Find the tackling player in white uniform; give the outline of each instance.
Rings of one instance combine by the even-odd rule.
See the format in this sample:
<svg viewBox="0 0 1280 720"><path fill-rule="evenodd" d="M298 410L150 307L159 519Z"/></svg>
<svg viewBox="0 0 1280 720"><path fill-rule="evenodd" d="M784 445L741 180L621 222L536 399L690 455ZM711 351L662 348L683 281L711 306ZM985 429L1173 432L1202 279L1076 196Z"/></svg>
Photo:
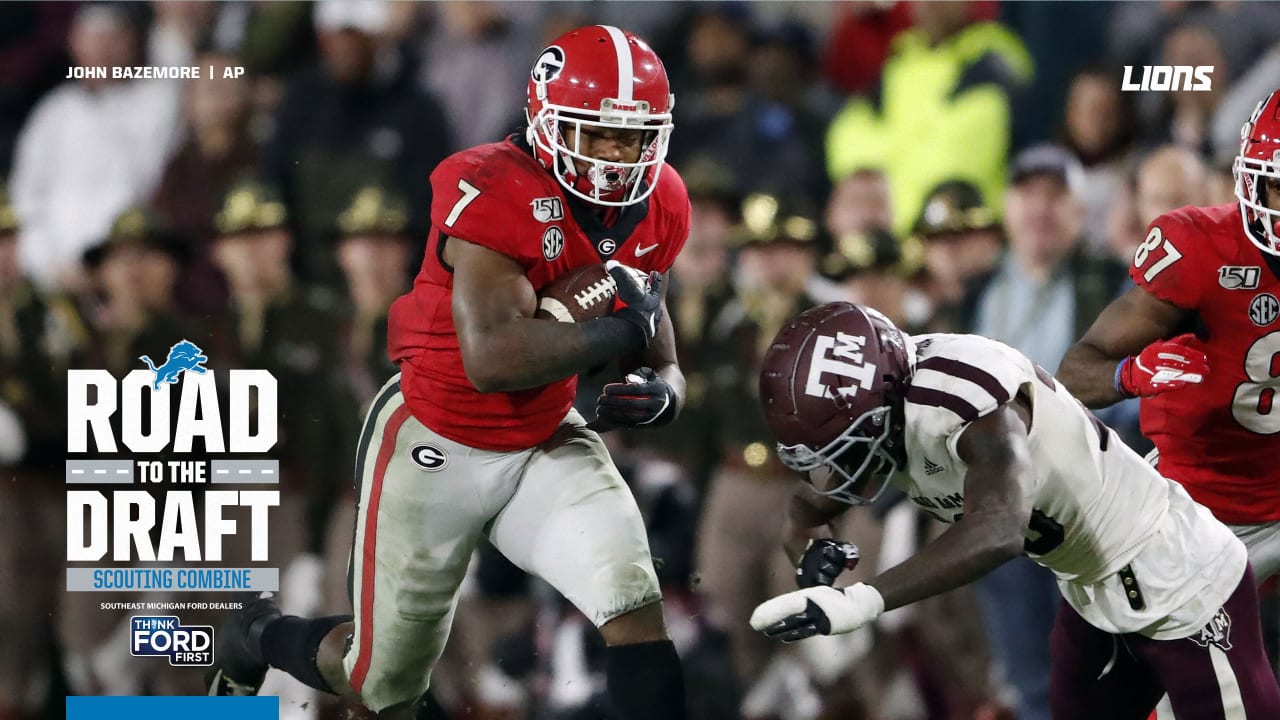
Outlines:
<svg viewBox="0 0 1280 720"><path fill-rule="evenodd" d="M763 361L760 399L786 465L807 474L818 493L797 494L789 512L795 541L804 539L850 505L873 501L889 484L900 488L919 507L952 527L913 557L866 582L838 590L829 586L843 558L838 541L814 538L802 554L794 541L790 546L802 589L762 603L750 619L754 628L784 641L849 632L875 620L883 612L971 582L1022 552L1055 573L1065 599L1052 634L1051 700L1055 719L1145 718L1165 691L1180 719L1280 717L1280 694L1262 647L1256 598L1243 544L1205 509L1130 450L1046 372L1006 344L975 336L940 334L909 338L873 309L835 302L802 313L780 332Z"/></svg>

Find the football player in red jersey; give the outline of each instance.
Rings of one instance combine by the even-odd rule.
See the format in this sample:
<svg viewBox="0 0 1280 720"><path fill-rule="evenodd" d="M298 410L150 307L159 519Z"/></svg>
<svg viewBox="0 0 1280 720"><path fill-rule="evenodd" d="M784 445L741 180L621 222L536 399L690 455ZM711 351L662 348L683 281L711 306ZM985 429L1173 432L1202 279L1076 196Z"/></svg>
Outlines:
<svg viewBox="0 0 1280 720"><path fill-rule="evenodd" d="M391 306L388 350L402 371L384 386L371 406L359 441L356 483L359 503L350 575L354 616L307 619L280 615L269 597L257 599L229 618L211 675L211 693L236 694L256 691L269 664L321 690L354 696L386 718L413 711L448 635L460 586L475 546L486 538L515 564L550 583L597 625L607 644L607 683L613 705L622 720L681 720L686 715L681 667L663 621L661 597L639 510L599 437L572 408L578 373L620 358L630 380L607 386L596 407L598 419L611 426L657 426L676 417L686 385L675 358L673 329L662 305L664 277L689 234L690 204L682 179L665 164L673 101L663 63L642 39L611 26L588 26L559 36L535 61L528 86L527 133L456 153L433 170L432 234L414 287ZM537 291L571 268L609 261L618 290L613 314L581 324L534 318ZM647 288L615 262L650 273Z"/></svg>
<svg viewBox="0 0 1280 720"><path fill-rule="evenodd" d="M1130 273L1137 286L1111 304L1061 362L1059 377L1086 405L1103 406L1131 396L1141 396L1141 430L1155 443L1160 473L1183 484L1194 499L1208 507L1244 541L1259 582L1280 571L1280 407L1275 406L1280 383L1280 99L1279 90L1261 101L1242 129L1241 151L1234 165L1236 203L1214 207L1183 207L1155 218L1135 253Z"/></svg>

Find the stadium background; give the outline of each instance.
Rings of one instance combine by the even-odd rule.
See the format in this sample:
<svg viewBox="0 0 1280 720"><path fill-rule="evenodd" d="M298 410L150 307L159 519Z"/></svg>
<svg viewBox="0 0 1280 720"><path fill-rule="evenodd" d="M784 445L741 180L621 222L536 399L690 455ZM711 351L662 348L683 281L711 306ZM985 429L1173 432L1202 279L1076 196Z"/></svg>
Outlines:
<svg viewBox="0 0 1280 720"><path fill-rule="evenodd" d="M199 694L199 677L123 653L118 616L95 608L102 596L63 592L64 370L103 366L120 375L184 337L202 345L216 368L270 368L280 381L285 505L273 532L288 606L297 611L342 609L351 512L348 469L361 408L392 369L385 358L385 311L420 263L432 165L451 152L519 130L528 68L546 40L579 23L613 23L647 38L666 63L678 104L669 160L685 176L693 202L693 230L668 297L690 386L687 412L666 431L607 436L645 512L697 718L1044 718L1046 614L1055 590L1034 567L885 616L874 631L787 647L766 643L744 627L751 606L792 582L777 543L781 505L793 482L776 461L754 403L756 361L783 319L815 302L844 298L876 305L909 330L977 331L1009 341L1051 369L1104 303L1127 286L1124 270L1151 217L1180 205L1233 202L1230 168L1244 119L1280 76L1280 4L1235 2L991 3L339 3L7 3L0 7L0 160L8 186L0 212L0 679L0 718L59 717L66 693ZM478 556L434 690L456 718L604 718L599 636L553 594L487 551ZM893 500L852 513L842 532L864 549L860 577L901 558L938 529ZM1210 92L1120 92L1124 65L1213 66ZM65 80L70 66L214 66L220 77L195 80ZM345 713L281 685L291 718ZM1106 418L1142 450L1133 406L1119 405ZM586 411L606 373L582 383ZM222 67L245 67L242 79L221 79Z"/></svg>

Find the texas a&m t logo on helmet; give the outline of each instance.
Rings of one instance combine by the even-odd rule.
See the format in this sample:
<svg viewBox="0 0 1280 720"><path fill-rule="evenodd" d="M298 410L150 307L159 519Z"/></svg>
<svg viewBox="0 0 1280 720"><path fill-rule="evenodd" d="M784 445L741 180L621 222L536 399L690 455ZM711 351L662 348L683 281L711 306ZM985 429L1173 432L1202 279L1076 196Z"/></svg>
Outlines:
<svg viewBox="0 0 1280 720"><path fill-rule="evenodd" d="M830 482L814 491L851 504L872 503L887 486L887 476L900 467L900 422L894 415L915 358L910 342L886 317L872 309L842 302L815 307L799 315L780 331L764 357L760 379L760 392L766 420L778 441L779 459L789 468L807 474L818 469L828 472Z"/></svg>
<svg viewBox="0 0 1280 720"><path fill-rule="evenodd" d="M541 164L550 170L567 192L597 205L624 206L642 202L653 190L666 157L672 125L671 111L674 101L664 66L649 45L636 36L612 26L598 25L573 30L554 40L534 61L527 91L527 138ZM598 160L585 153L581 137L592 134L591 128L644 131L638 161ZM581 175L574 161L587 168Z"/></svg>

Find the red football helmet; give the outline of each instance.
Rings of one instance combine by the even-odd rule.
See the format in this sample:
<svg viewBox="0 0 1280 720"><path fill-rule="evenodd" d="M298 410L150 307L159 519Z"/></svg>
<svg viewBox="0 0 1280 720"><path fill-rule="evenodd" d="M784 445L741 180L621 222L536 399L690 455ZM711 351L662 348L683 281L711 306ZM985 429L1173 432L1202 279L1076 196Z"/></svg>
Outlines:
<svg viewBox="0 0 1280 720"><path fill-rule="evenodd" d="M612 26L596 25L576 29L559 37L539 55L533 66L527 92L527 137L539 160L575 196L599 205L624 206L643 201L653 190L667 153L670 134L673 128L671 112L674 101L663 64L650 47L638 37ZM578 148L583 126L646 130L642 150L637 163L605 162L589 156ZM566 125L574 125L574 148L565 142ZM586 163L588 170L579 176L574 160Z"/></svg>
<svg viewBox="0 0 1280 720"><path fill-rule="evenodd" d="M763 360L759 390L766 420L778 442L779 459L790 469L803 473L813 482L812 471L829 471L831 475L815 492L852 504L870 504L886 489L889 475L904 466L900 402L915 364L915 344L883 315L871 308L839 301L802 312L778 333Z"/></svg>
<svg viewBox="0 0 1280 720"><path fill-rule="evenodd" d="M1265 188L1269 183L1273 190L1273 194L1280 195L1280 90L1276 90L1259 103L1241 131L1241 146L1239 155L1234 162L1235 194L1239 201L1242 220L1246 234L1252 242L1265 252L1280 256L1280 209L1267 206Z"/></svg>

